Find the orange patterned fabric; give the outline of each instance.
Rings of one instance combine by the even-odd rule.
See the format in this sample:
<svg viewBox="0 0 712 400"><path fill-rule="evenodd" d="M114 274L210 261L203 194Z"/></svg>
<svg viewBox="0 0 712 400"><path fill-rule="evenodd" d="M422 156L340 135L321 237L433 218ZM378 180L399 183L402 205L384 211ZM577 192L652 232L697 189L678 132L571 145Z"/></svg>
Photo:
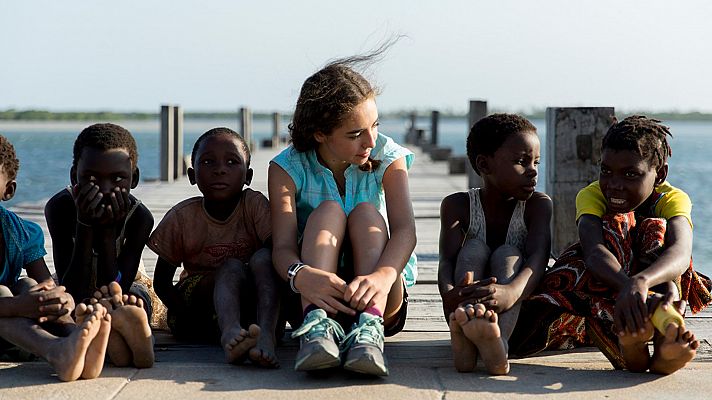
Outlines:
<svg viewBox="0 0 712 400"><path fill-rule="evenodd" d="M617 293L596 279L586 267L580 243L576 243L564 251L552 267L547 271L534 295L524 302L518 323L510 343L515 355L529 355L545 349L553 350L578 345L594 344L602 351L616 368L623 368L613 324L614 307ZM660 255L664 247L666 220L659 218L644 218L637 222L633 212L625 214L609 214L602 218L605 244L619 262L624 272L629 276L643 270ZM691 260L689 268L676 282L680 290L681 298L687 301L694 314L712 302L710 279L695 272ZM585 318L585 329L582 320L567 317L568 314Z"/></svg>

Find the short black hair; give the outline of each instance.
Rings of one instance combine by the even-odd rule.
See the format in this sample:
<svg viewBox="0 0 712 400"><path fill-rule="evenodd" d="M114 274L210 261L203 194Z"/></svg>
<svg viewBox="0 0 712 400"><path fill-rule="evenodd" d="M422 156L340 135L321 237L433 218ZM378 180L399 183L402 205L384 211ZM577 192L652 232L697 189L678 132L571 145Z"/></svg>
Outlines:
<svg viewBox="0 0 712 400"><path fill-rule="evenodd" d="M536 132L536 127L524 117L515 114L503 113L497 113L485 117L476 122L472 127L467 138L467 155L470 163L479 176L480 172L476 165L476 159L478 155L493 155L502 145L509 136L522 132L526 132L531 131Z"/></svg>
<svg viewBox="0 0 712 400"><path fill-rule="evenodd" d="M615 120L613 125L609 128L602 141L602 149L625 150L634 151L649 162L650 166L657 168L665 164L667 160L672 154L671 148L667 140L668 135L673 137L668 127L661 124L661 121L641 115L634 115L626 118L619 122Z"/></svg>
<svg viewBox="0 0 712 400"><path fill-rule="evenodd" d="M247 157L247 166L249 167L251 159L251 155L249 147L244 139L240 134L233 130L226 127L216 127L218 128L213 128L207 131L198 138L195 143L192 150L191 157L191 166L195 167L194 166L195 161L198 149L201 143L208 138L219 135L225 135L232 136L240 142L241 146Z"/></svg>
<svg viewBox="0 0 712 400"><path fill-rule="evenodd" d="M2 165L3 170L9 182L16 179L19 168L19 164L14 147L7 138L0 134L0 165Z"/></svg>
<svg viewBox="0 0 712 400"><path fill-rule="evenodd" d="M125 149L129 154L133 171L137 168L138 154L136 142L130 132L126 129L118 125L110 123L98 123L90 126L81 131L74 144L73 151L73 167L76 167L79 159L84 149L88 147L104 151L115 149Z"/></svg>

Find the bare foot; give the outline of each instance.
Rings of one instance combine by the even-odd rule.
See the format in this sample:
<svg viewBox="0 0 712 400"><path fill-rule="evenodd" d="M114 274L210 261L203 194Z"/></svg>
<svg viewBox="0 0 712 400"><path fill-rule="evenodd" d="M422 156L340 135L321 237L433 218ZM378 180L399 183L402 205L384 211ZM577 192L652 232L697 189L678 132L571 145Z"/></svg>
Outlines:
<svg viewBox="0 0 712 400"><path fill-rule="evenodd" d="M116 282L111 282L108 286L103 286L95 292L93 301L105 306L111 316L111 322L112 330L109 338L108 351L111 361L117 366L127 366L132 365L138 368L150 368L154 362L153 339L147 315L143 307L143 301L132 295L123 294L120 285Z"/></svg>
<svg viewBox="0 0 712 400"><path fill-rule="evenodd" d="M262 367L273 368L278 368L280 365L275 353L275 345L276 339L274 335L261 334L258 332L258 338L255 347L249 349L248 356L253 363ZM254 326L261 330L257 325L251 325L249 329L250 329Z"/></svg>
<svg viewBox="0 0 712 400"><path fill-rule="evenodd" d="M109 285L103 286L97 290L94 294L94 298L92 302L99 302L111 313L115 307L122 305L122 290L120 285L116 282L111 282Z"/></svg>
<svg viewBox="0 0 712 400"><path fill-rule="evenodd" d="M143 301L133 295L123 295L121 305L115 307L112 313L112 328L119 333L125 342L131 353L134 366L138 368L148 368L152 367L155 359L153 347L153 337L148 321L148 317L143 307Z"/></svg>
<svg viewBox="0 0 712 400"><path fill-rule="evenodd" d="M488 372L493 375L501 375L508 374L509 370L509 365L507 357L507 352L501 336L500 329L498 325L498 315L491 310L487 310L483 304L476 304L474 305L468 305L464 308L460 307L455 311L455 320L461 327L464 334L471 342L475 344Z"/></svg>
<svg viewBox="0 0 712 400"><path fill-rule="evenodd" d="M672 323L667 326L665 335L661 340L656 342L651 368L651 372L662 374L670 374L683 367L694 358L696 354L696 350L699 346L699 341L697 341L693 333L683 327L678 327L677 324Z"/></svg>
<svg viewBox="0 0 712 400"><path fill-rule="evenodd" d="M244 361L248 354L248 351L256 346L260 333L260 327L254 324L249 326L248 330L242 329L237 323L233 327L222 332L221 343L225 352L227 361L229 363L238 363Z"/></svg>
<svg viewBox="0 0 712 400"><path fill-rule="evenodd" d="M464 308L458 308L456 311L450 314L449 323L450 328L451 344L455 367L458 372L471 372L475 369L477 358L477 348L464 334L461 326L456 319L455 314L459 309L461 313L465 313ZM464 319L468 319L466 315Z"/></svg>
<svg viewBox="0 0 712 400"><path fill-rule="evenodd" d="M635 335L626 330L624 334L618 336L619 346L627 369L632 372L645 372L649 368L651 359L648 347L648 342L653 338L655 331L651 321L647 320L645 326L645 333L636 332Z"/></svg>
<svg viewBox="0 0 712 400"><path fill-rule="evenodd" d="M111 329L111 317L103 306L99 304L89 305L79 304L76 309L76 314L77 322L81 324L86 318L96 311L99 313L100 319L99 323L100 325L99 330L96 336L91 342L87 350L85 358L84 367L81 376L84 379L92 379L98 377L103 369L108 341Z"/></svg>
<svg viewBox="0 0 712 400"><path fill-rule="evenodd" d="M91 343L96 337L101 327L101 320L103 316L99 310L93 309L90 313L83 315L82 321L70 335L64 338L58 339L53 347L48 353L47 360L57 373L60 380L65 381L73 381L79 378L84 370L86 353Z"/></svg>

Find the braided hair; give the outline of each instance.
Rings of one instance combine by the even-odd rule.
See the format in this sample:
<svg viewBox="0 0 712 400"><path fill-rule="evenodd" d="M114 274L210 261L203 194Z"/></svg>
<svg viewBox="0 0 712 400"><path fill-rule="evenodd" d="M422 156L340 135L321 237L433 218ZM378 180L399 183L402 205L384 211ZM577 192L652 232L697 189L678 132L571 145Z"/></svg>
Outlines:
<svg viewBox="0 0 712 400"><path fill-rule="evenodd" d="M619 122L616 121L608 130L602 141L602 149L625 150L634 151L649 162L652 167L657 168L663 165L667 162L667 158L672 155L672 150L667 140L667 136L673 137L668 126L662 125L660 120L655 119L640 115L634 115L626 118Z"/></svg>

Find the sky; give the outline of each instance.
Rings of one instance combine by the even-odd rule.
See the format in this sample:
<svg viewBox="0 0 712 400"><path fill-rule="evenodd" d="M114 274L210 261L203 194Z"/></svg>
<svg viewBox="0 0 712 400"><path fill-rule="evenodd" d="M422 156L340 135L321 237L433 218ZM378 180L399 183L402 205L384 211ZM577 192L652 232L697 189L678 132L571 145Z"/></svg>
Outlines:
<svg viewBox="0 0 712 400"><path fill-rule="evenodd" d="M612 106L624 110L712 112L712 1L546 1L476 1L361 0L357 1L245 1L223 0L121 1L0 1L0 109L45 109L53 111L157 111L161 104L181 104L185 111L232 111L245 105L257 112L292 111L303 81L331 59L366 52L391 37L403 35L382 60L363 73L382 90L377 102L381 111L438 109L453 112L464 112L470 99L486 100L491 108L509 111L525 111L552 106Z"/></svg>

